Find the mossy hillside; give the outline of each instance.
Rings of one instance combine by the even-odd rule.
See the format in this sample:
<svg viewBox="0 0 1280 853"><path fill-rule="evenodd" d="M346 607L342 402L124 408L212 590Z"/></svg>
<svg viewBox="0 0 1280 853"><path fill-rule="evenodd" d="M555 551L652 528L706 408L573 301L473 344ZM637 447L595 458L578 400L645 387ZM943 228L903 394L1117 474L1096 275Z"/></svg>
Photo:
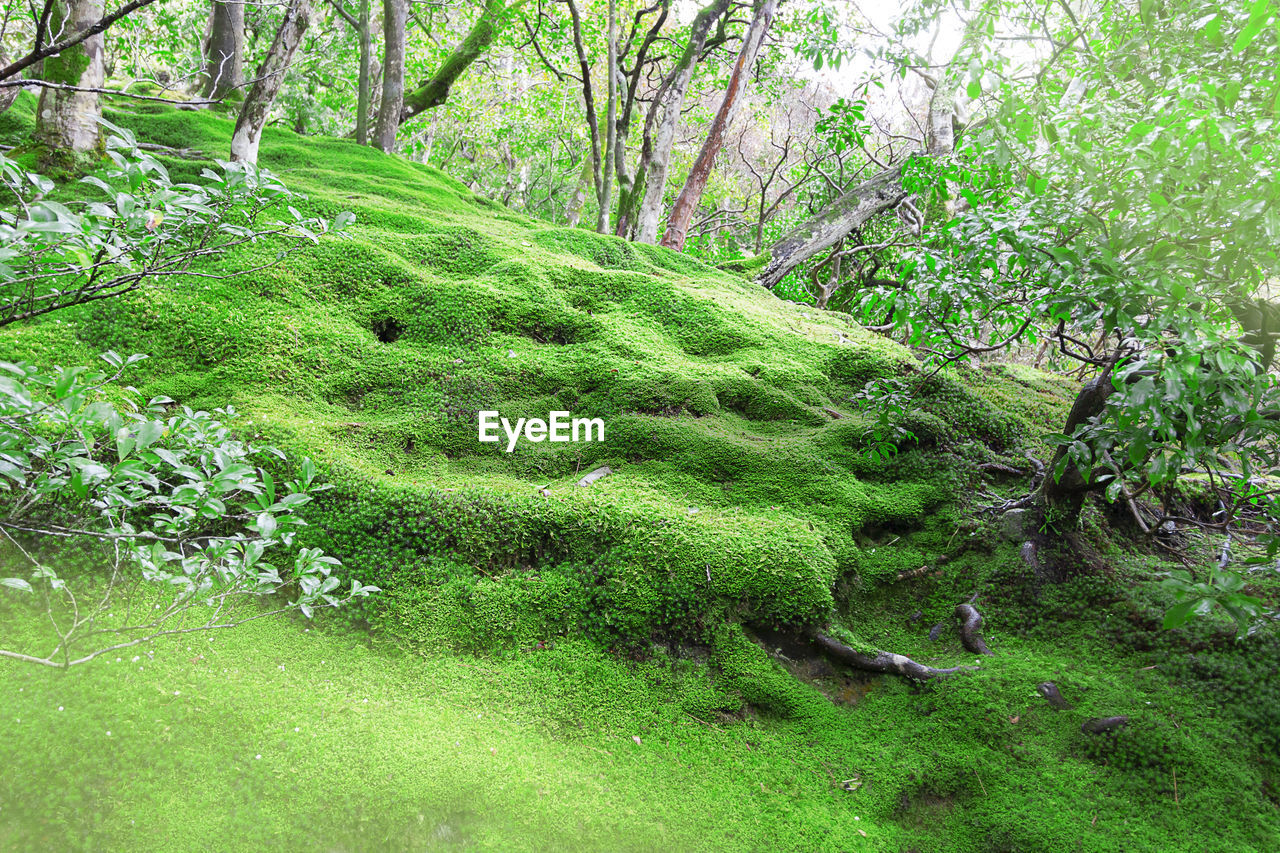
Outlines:
<svg viewBox="0 0 1280 853"><path fill-rule="evenodd" d="M762 648L731 625L717 629L710 658L677 646L639 661L608 654L590 640L570 638L483 654L408 654L358 636L303 631L303 621L264 620L210 636L167 638L140 652L63 673L0 661L0 681L13 734L0 748L8 772L0 783L0 831L13 849L188 849L212 837L237 850L308 848L323 842L334 849L440 848L466 843L481 849L850 850L1022 851L1073 848L1088 851L1270 851L1280 827L1254 761L1267 744L1250 740L1266 727L1236 719L1219 708L1222 670L1255 661L1226 682L1255 690L1229 706L1264 713L1280 649L1271 638L1187 660L1178 636L1159 649L1140 651L1103 626L1123 620L1132 602L1094 579L1053 590L1038 622L1020 607L986 607L996 657L982 660L980 669L925 688L894 678L841 679L836 704L767 662ZM15 640L45 636L48 622L34 601L0 600L0 623ZM932 644L906 627L890 639L921 659L967 660L951 631ZM1083 719L1119 713L1131 716L1131 727L1113 739L1088 738L1078 730ZM1055 680L1075 707L1056 712L1032 688L1045 677ZM996 565L989 580L1015 593L1020 581ZM744 695L768 713L737 716Z"/></svg>
<svg viewBox="0 0 1280 853"><path fill-rule="evenodd" d="M940 450L963 445L969 457L1012 451L1034 430L987 402L982 383L939 376L928 384L913 415L922 441L886 464L866 455L870 424L848 401L868 380L911 373L915 363L906 351L838 315L818 315L770 298L749 282L666 250L536 222L494 205L438 171L340 140L308 138L269 128L261 150L262 163L309 199L299 207L327 217L349 209L359 217L346 239L332 239L253 274L231 278L192 277L0 334L0 357L87 363L103 349L151 354L128 378L143 391L206 407L234 404L254 429L327 464L338 489L311 514L317 540L369 580L423 585L443 566L489 565L495 554L507 554L507 568L562 569L584 584L615 577L618 630L634 641L658 623L648 615L690 595L699 606L684 609L686 630L728 615L779 621L814 620L830 610L832 581L865 565L854 536L870 526L908 530L954 499L965 479L966 459ZM512 453L476 441L477 411L494 408L513 421L559 409L606 420L604 443L522 444ZM224 117L155 106L108 115L149 142L222 155L232 126ZM277 245L263 242L218 259L201 272L227 274L276 260ZM208 163L165 158L174 178L195 178ZM579 476L601 464L616 472L586 491L573 486ZM468 532L493 523L496 532L481 545ZM427 500L440 511L405 511Z"/></svg>

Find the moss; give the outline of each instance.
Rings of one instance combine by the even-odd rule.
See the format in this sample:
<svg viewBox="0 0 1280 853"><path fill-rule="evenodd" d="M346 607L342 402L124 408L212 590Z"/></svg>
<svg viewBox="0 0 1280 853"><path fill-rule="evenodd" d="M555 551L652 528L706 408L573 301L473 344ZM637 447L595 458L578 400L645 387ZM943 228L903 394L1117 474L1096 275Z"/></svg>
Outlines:
<svg viewBox="0 0 1280 853"><path fill-rule="evenodd" d="M340 140L306 138L268 128L261 159L307 197L297 205L313 215L358 214L350 234L238 279L193 278L0 331L0 359L90 364L103 349L152 354L126 377L143 391L201 407L235 405L245 416L240 428L316 458L336 487L309 508L303 540L340 555L348 573L387 590L348 617L423 654L479 654L387 707L409 709L471 672L486 684L512 685L493 704L523 708L561 742L605 731L629 749L632 735L671 746L659 778L687 771L686 731L699 732L696 766L723 773L716 834L654 835L653 848L794 849L1051 849L1068 837L1085 849L1269 849L1277 831L1272 799L1277 722L1268 699L1275 647L1207 645L1196 653L1157 642L1159 601L1122 595L1114 578L1037 588L1011 543L991 549L958 510L975 491L975 462L1033 451L1072 397L1071 384L1016 367L958 371L929 381L899 424L917 435L888 459L867 456L868 419L848 399L872 379L917 376L910 352L835 315L771 299L749 282L668 250L532 221L484 201L443 173ZM929 642L929 630L977 592L996 657L938 689L842 673L815 677L841 707L784 669L741 626L799 626L839 617L851 642L946 666L970 659L951 629ZM489 408L515 419L564 409L606 420L604 443L522 444L513 452L476 442L476 413ZM221 116L148 105L108 114L149 141L222 155L231 125ZM1105 713L1134 713L1143 729L1110 746L1079 740L1080 720ZM366 738L413 755L430 721L401 725L382 714ZM259 244L208 264L219 275L274 262L277 247ZM1031 691L1044 678L1056 679L1078 707L1059 716ZM0 122L10 141L29 130L33 98L24 93ZM193 179L207 163L165 158L175 177ZM1163 775L1176 769L1186 797L1170 808ZM586 489L574 483L600 464L615 472ZM1143 591L1157 566L1120 579ZM925 565L937 571L899 581L898 574ZM307 799L307 814L326 814L324 801ZM419 803L404 803L405 821L417 821ZM188 725L189 742L217 741ZM283 847L307 846L311 837L288 836ZM63 779L46 792L77 791Z"/></svg>

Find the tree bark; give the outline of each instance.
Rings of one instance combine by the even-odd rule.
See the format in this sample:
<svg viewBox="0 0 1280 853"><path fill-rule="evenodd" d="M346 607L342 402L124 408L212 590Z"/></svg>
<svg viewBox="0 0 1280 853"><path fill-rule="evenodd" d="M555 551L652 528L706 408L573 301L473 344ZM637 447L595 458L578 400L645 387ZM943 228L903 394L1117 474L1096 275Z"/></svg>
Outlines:
<svg viewBox="0 0 1280 853"><path fill-rule="evenodd" d="M616 0L609 0L608 9L607 54L606 68L608 101L606 111L604 150L604 162L601 168L599 207L596 230L600 233L608 233L612 206L611 200L615 159L615 145L617 137L617 17Z"/></svg>
<svg viewBox="0 0 1280 853"><path fill-rule="evenodd" d="M638 197L637 174L628 174L626 166L627 142L637 101L637 89L651 62L648 52L660 37L671 8L672 0L659 0L655 4L636 13L632 30L627 39L625 49L620 49L617 64L617 71L621 91L619 95L620 108L616 125L614 148L615 175L618 199L618 214L616 220L615 235L627 238L634 226L634 215ZM636 52L633 65L630 70L623 68L623 59L629 50L642 17L655 11L658 13Z"/></svg>
<svg viewBox="0 0 1280 853"><path fill-rule="evenodd" d="M1087 481L1075 465L1067 464L1061 479L1056 479L1053 475L1062 459L1067 455L1068 449L1065 445L1058 448L1049 467L1049 475L1045 478L1042 489L1046 507L1055 526L1063 530L1072 530L1082 508L1086 494L1096 489L1098 484ZM1077 428L1103 413L1107 400L1115 390L1112 381L1112 372L1109 368L1100 375L1084 385L1073 404L1063 428L1063 434L1072 435Z"/></svg>
<svg viewBox="0 0 1280 853"><path fill-rule="evenodd" d="M603 155L600 131L591 76L591 65L587 54L582 32L580 13L575 0L566 0L570 13L572 24L572 35L578 61L585 115L591 143L591 159L593 182L596 198L600 199L603 194Z"/></svg>
<svg viewBox="0 0 1280 853"><path fill-rule="evenodd" d="M350 25L358 37L359 65L355 137L357 144L366 145L369 141L369 118L371 114L371 107L373 76L371 16L370 0L361 0L357 13L353 14L346 9L343 0L327 0L333 9Z"/></svg>
<svg viewBox="0 0 1280 853"><path fill-rule="evenodd" d="M585 203L588 186L591 181L594 170L594 166L590 156L584 158L578 183L566 209L566 224L570 227L576 227L579 223L582 209Z"/></svg>
<svg viewBox="0 0 1280 853"><path fill-rule="evenodd" d="M35 138L54 156L81 154L95 150L99 146L101 107L98 93L45 88L41 91L36 117ZM80 87L102 87L105 77L104 46L103 36L99 32L56 55L45 58L42 77L45 81ZM97 24L103 16L102 0L56 0L50 16L49 31L63 38L75 37Z"/></svg>
<svg viewBox="0 0 1280 853"><path fill-rule="evenodd" d="M236 124L231 143L231 160L256 164L261 135L271 108L296 50L309 23L310 0L291 0L282 22L247 94Z"/></svg>
<svg viewBox="0 0 1280 853"><path fill-rule="evenodd" d="M238 0L213 0L210 32L205 48L202 95L207 98L222 98L244 85L243 58L245 43L244 18L244 4Z"/></svg>
<svg viewBox="0 0 1280 853"><path fill-rule="evenodd" d="M512 17L517 7L523 4L524 0L517 0L508 8L503 0L485 0L479 18L463 41L438 68L431 78L404 95L401 123L446 101L452 85L474 61L484 54Z"/></svg>
<svg viewBox="0 0 1280 853"><path fill-rule="evenodd" d="M741 103L763 39L773 21L778 0L757 0L755 15L747 30L724 97L710 128L703 146L672 209L661 244L677 251L683 251L689 226L700 200L729 127Z"/></svg>
<svg viewBox="0 0 1280 853"><path fill-rule="evenodd" d="M908 196L901 183L902 166L898 165L885 170L849 190L816 215L795 228L771 248L771 261L762 270L757 281L771 290L795 267L833 246L852 231L861 227L874 216L894 208Z"/></svg>
<svg viewBox="0 0 1280 853"><path fill-rule="evenodd" d="M404 89L406 28L408 12L408 0L384 0L384 52L381 102L373 139L374 145L386 153L391 153L395 147L396 133L400 124L405 95Z"/></svg>
<svg viewBox="0 0 1280 853"><path fill-rule="evenodd" d="M372 53L371 4L370 0L360 0L360 6L357 30L359 41L359 68L356 131L356 142L361 145L367 145L369 140L369 122L372 94Z"/></svg>
<svg viewBox="0 0 1280 853"><path fill-rule="evenodd" d="M971 605L962 603L956 607L954 614L960 624L959 626L962 643L965 649L975 654L986 655L993 655L981 634L983 618L977 609Z"/></svg>
<svg viewBox="0 0 1280 853"><path fill-rule="evenodd" d="M919 681L924 681L976 668L971 666L961 666L945 668L936 668L921 664L905 656L877 650L874 655L867 655L821 632L815 632L810 635L814 643L823 653L836 660L863 670L887 674L897 674Z"/></svg>
<svg viewBox="0 0 1280 853"><path fill-rule="evenodd" d="M635 240L652 244L657 242L657 233L664 206L666 184L671 153L681 114L681 109L696 66L706 44L713 24L723 16L729 5L729 0L714 0L698 12L690 26L689 41L658 93L647 115L640 159L634 178L636 198L631 204L639 208L635 214ZM628 211L620 210L620 220L631 216Z"/></svg>

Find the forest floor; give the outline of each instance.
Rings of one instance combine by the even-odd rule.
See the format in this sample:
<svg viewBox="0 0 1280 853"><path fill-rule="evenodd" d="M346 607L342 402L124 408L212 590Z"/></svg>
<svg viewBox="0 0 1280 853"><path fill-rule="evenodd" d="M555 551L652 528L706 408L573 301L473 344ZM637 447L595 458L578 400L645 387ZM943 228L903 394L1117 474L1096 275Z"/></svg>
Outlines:
<svg viewBox="0 0 1280 853"><path fill-rule="evenodd" d="M357 214L351 233L248 276L176 282L0 331L0 360L89 365L104 351L149 354L125 381L194 407L236 407L242 430L315 458L335 488L307 509L309 543L341 557L347 574L384 588L364 606L308 624L286 618L152 646L64 673L0 661L0 849L322 849L953 851L1268 851L1280 848L1280 639L1270 630L1243 641L1213 618L1167 633L1159 624L1171 600L1158 581L1171 565L1139 547L1101 506L1085 514L1099 569L1055 585L1036 578L983 504L1027 490L1027 453L1048 456L1041 436L1060 426L1073 385L1019 366L988 365L931 379L887 430L855 402L865 382L914 376L912 354L841 315L774 300L749 281L679 254L532 220L481 198L440 172L345 142L267 130L262 162L310 198L297 204L310 215ZM858 646L905 654L930 665L977 667L929 685L843 670L764 638L830 619ZM605 419L605 442L501 448L477 443L476 414L489 408L513 419L562 410ZM222 157L231 128L227 118L155 107L108 115L149 142ZM0 635L40 648L42 616L8 593L0 602ZM952 611L970 599L982 610L993 656L976 660L959 642ZM275 247L258 244L209 266L224 274L274 261ZM27 134L34 102L26 94L0 118L0 140ZM64 576L93 576L91 553L52 554ZM1130 724L1107 736L1084 735L1084 720L1126 714ZM176 179L195 180L210 161L161 156ZM1035 689L1053 680L1072 707L1055 711ZM615 472L586 489L575 482L601 464Z"/></svg>

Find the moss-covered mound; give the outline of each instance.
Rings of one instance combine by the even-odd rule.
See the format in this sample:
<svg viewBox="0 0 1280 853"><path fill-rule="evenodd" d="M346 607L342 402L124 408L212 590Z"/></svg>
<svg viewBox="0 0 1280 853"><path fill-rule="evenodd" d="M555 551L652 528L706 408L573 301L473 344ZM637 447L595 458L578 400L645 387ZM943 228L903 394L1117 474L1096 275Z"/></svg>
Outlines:
<svg viewBox="0 0 1280 853"><path fill-rule="evenodd" d="M573 623L612 641L640 642L669 627L691 636L729 612L759 620L797 622L826 617L836 580L875 576L878 561L864 549L868 533L911 531L954 500L972 460L1011 450L1037 431L1026 424L1053 407L1052 394L1035 382L932 380L901 426L914 434L892 461L874 461L868 453L872 425L849 401L869 380L911 373L916 363L905 350L838 316L777 301L749 281L664 249L532 221L485 200L436 170L342 141L268 131L260 161L309 198L301 207L328 218L348 209L358 217L348 234L275 264L277 247L268 243L233 252L204 271L221 274L269 265L247 276L173 281L0 335L0 358L90 362L105 349L152 356L128 379L144 390L196 406L235 406L258 428L327 464L338 488L313 515L315 539L368 580L392 591L383 601L423 632L465 644L534 640ZM111 115L145 141L219 156L226 148L231 125L225 118L158 107ZM477 414L488 409L514 422L562 411L604 422L604 442L479 443ZM165 158L174 179L196 179L205 162ZM574 484L598 465L614 472L586 489ZM523 579L488 590L483 581L513 571ZM1007 403L1038 398L1015 417ZM27 103L6 117L15 133Z"/></svg>
<svg viewBox="0 0 1280 853"><path fill-rule="evenodd" d="M310 508L308 540L343 558L349 573L386 589L356 616L415 651L461 653L423 676L391 676L404 698L367 728L387 753L452 755L450 727L437 739L412 697L475 673L466 691L491 691L526 723L611 758L615 744L662 743L649 781L680 777L716 827L683 816L672 831L627 814L657 846L813 850L1273 850L1280 835L1277 789L1276 639L1269 633L1240 644L1211 622L1173 633L1158 630L1168 597L1150 583L1161 563L1108 549L1113 574L1042 588L1010 544L964 514L988 461L1007 474L1064 416L1064 383L1011 365L933 377L889 429L860 413L851 399L871 380L915 375L912 355L841 316L777 301L735 270L716 270L679 254L530 220L483 199L440 172L345 142L267 130L261 161L309 199L298 205L316 214L356 213L349 235L277 262L277 246L252 245L201 270L236 277L193 277L0 331L0 360L91 364L103 350L151 355L126 377L145 393L204 408L235 405L244 428L319 460L336 487ZM834 621L846 639L945 667L971 661L950 625L955 604L978 596L995 656L935 687L847 673L760 640L808 623ZM232 126L224 117L155 107L109 115L148 142L221 156ZM511 421L565 411L605 423L603 442L491 444L478 442L479 412L496 411ZM52 733L66 696L101 696L93 682L48 682L19 676L20 716ZM42 817L62 809L75 782L30 784L9 798ZM387 780L386 822L435 769L414 763ZM317 774L364 798L367 780L324 749ZM29 130L34 100L26 95L0 117L0 139L19 142ZM1082 720L1119 713L1132 724L1112 738L1083 735ZM160 694L200 694L203 671L169 671ZM235 814L243 782L228 775L207 813ZM541 791L540 764L524 762L501 783ZM0 616L20 636L40 619L5 599ZM1057 712L1034 691L1038 680L1055 680L1074 707ZM205 744L219 741L195 708L179 740ZM132 779L113 753L92 753L99 778ZM145 775L121 797L151 809L156 775ZM195 179L207 161L162 157L175 178ZM181 779L225 758L182 753ZM547 849L547 831L493 849ZM278 738L271 723L245 718L246 737ZM270 808L293 814L294 797L264 788ZM100 713L133 708L130 680ZM328 737L344 738L348 719L335 712ZM613 473L581 488L578 479L604 465ZM608 812L613 800L592 794L582 801ZM341 792L307 806L327 814ZM46 819L14 823L20 839Z"/></svg>

